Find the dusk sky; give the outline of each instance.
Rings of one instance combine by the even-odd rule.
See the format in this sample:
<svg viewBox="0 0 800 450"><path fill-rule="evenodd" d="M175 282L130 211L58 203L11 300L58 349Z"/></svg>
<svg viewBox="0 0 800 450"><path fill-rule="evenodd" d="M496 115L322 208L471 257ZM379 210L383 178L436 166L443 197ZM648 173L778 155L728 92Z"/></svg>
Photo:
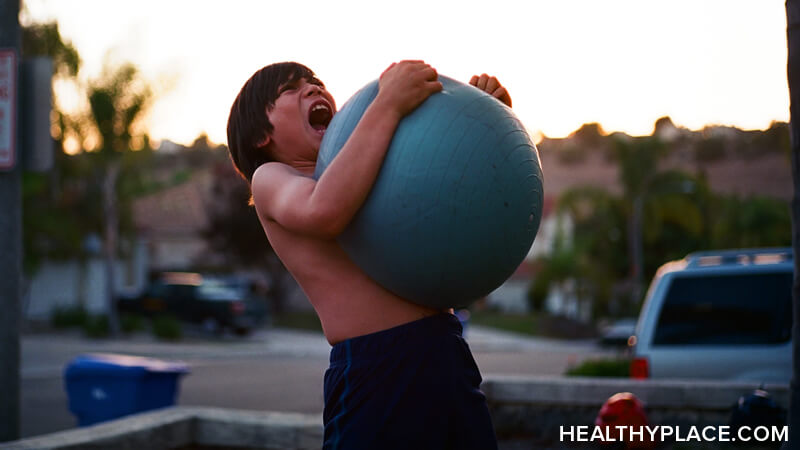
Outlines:
<svg viewBox="0 0 800 450"><path fill-rule="evenodd" d="M79 77L84 81L100 74L104 61L136 63L159 94L145 125L152 137L188 144L203 132L214 142L225 143L225 127L230 105L241 86L256 69L275 61L294 60L310 66L327 85L340 107L357 89L379 75L391 62L402 59L424 59L441 73L465 81L481 71L496 75L512 94L515 112L532 133L562 138L586 122L598 122L608 131L622 131L636 135L650 134L655 120L667 114L679 125L697 130L708 124L731 125L746 129L765 129L774 120L788 121L788 91L786 77L786 23L784 1L680 0L670 2L611 0L448 2L410 0L390 3L358 0L293 2L253 1L205 2L178 0L125 2L117 0L24 0L22 23L58 20L63 37L75 45L84 63ZM68 110L80 107L79 95L60 87L57 100Z"/></svg>

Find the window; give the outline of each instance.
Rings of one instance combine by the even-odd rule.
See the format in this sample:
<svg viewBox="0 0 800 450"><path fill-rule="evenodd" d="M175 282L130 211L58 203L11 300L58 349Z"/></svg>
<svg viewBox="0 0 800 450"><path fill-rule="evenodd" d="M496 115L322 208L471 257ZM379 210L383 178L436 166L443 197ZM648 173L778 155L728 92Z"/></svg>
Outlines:
<svg viewBox="0 0 800 450"><path fill-rule="evenodd" d="M214 280L209 280L198 287L198 297L199 297L205 300L236 300L241 298L235 287L226 284L220 281Z"/></svg>
<svg viewBox="0 0 800 450"><path fill-rule="evenodd" d="M780 273L770 273L693 277L689 276L675 277L666 295L654 337L653 345L737 345L778 343L790 341L791 336L792 272Z"/></svg>

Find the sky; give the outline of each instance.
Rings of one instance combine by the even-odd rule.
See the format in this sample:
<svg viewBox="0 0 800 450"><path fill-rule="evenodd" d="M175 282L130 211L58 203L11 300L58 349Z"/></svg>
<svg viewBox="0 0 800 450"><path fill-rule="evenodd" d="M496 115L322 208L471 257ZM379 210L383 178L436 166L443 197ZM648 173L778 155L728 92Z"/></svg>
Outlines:
<svg viewBox="0 0 800 450"><path fill-rule="evenodd" d="M783 0L601 0L393 1L351 0L291 2L231 0L224 2L176 0L23 0L22 24L57 20L63 38L73 43L84 62L79 77L84 81L98 77L105 63L131 62L137 65L158 95L144 124L152 138L189 144L203 132L215 143L226 143L225 128L231 104L242 85L257 70L268 63L291 60L307 64L326 84L339 106L396 60L423 59L444 75L467 82L473 74L495 74L512 95L515 113L534 136L564 137L587 122L599 122L607 132L621 131L634 135L649 135L657 118L669 115L677 125L699 130L707 125L728 125L746 129L766 129L773 120L789 121L786 73L786 20ZM62 86L55 95L66 110L80 108L79 96Z"/></svg>

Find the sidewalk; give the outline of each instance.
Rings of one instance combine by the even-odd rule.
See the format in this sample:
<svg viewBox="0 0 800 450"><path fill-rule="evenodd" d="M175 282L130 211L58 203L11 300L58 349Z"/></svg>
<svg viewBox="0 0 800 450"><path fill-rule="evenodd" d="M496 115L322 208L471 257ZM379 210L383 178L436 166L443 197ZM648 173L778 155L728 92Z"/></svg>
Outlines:
<svg viewBox="0 0 800 450"><path fill-rule="evenodd" d="M89 339L74 331L45 334L22 335L22 359L21 370L23 379L60 377L66 363L73 357L83 353L119 353L167 359L189 360L196 364L205 360L235 359L245 357L279 356L327 358L331 348L321 333L281 328L260 330L245 338L232 337L206 338L191 336L180 342L159 341L147 333L118 339ZM594 341L568 341L527 336L479 326L470 326L465 330L465 337L473 352L528 352L546 350L591 351L595 346Z"/></svg>

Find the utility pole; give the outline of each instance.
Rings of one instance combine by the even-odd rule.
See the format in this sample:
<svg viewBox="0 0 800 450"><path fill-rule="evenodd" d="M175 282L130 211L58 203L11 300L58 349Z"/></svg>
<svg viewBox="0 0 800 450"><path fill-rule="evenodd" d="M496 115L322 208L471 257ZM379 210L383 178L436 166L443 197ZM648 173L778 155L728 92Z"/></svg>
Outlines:
<svg viewBox="0 0 800 450"><path fill-rule="evenodd" d="M0 148L0 216L0 390L0 442L19 439L20 434L20 371L21 269L22 239L21 208L21 161L18 142L21 128L19 124L19 68L21 41L19 20L20 0L0 0L0 51L2 55L0 69L0 102L4 103L0 111L0 128Z"/></svg>
<svg viewBox="0 0 800 450"><path fill-rule="evenodd" d="M792 339L793 357L793 373L790 385L790 398L788 424L789 428L789 442L783 447L787 449L800 446L800 368L800 0L787 0L785 4L787 16L787 37L788 51L787 72L790 100L790 116L791 162L794 188L792 204L792 236L794 259L793 311Z"/></svg>

